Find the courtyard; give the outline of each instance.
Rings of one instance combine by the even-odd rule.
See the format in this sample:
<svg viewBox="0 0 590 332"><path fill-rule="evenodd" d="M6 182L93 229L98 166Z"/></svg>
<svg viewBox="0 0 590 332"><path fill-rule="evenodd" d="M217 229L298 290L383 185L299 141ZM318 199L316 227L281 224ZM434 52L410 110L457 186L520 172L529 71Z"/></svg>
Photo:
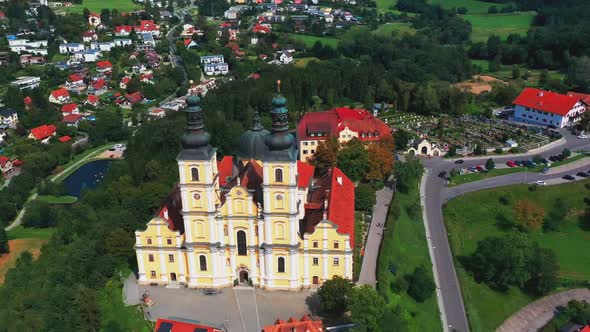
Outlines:
<svg viewBox="0 0 590 332"><path fill-rule="evenodd" d="M250 287L244 287L224 288L220 294L212 295L205 295L202 289L176 288L167 288L163 286L137 286L137 282L131 277L126 281L125 292L128 304L137 304L139 297L148 290L149 296L155 303L145 309L146 318L155 321L160 318L174 319L222 328L227 331L246 332L254 332L261 331L264 326L272 325L279 318L286 321L291 317L299 319L305 314L312 314L310 307L315 308L315 290L302 290L298 292L282 291L267 291Z"/></svg>

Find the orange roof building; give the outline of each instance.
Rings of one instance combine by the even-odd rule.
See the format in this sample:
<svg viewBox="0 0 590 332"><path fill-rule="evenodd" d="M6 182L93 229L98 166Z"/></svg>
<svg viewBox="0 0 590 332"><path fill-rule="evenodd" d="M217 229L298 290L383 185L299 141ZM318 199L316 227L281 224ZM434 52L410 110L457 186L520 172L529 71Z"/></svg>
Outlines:
<svg viewBox="0 0 590 332"><path fill-rule="evenodd" d="M264 327L263 332L324 332L322 320L317 320L315 321L311 319L306 315L305 315L299 320L291 318L286 322L280 319L276 320L274 325Z"/></svg>

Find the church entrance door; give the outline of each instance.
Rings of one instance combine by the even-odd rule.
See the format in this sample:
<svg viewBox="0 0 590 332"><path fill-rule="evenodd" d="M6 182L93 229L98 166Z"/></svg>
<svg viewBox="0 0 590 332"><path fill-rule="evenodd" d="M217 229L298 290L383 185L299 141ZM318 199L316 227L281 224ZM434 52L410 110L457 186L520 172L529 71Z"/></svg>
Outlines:
<svg viewBox="0 0 590 332"><path fill-rule="evenodd" d="M242 270L239 273L239 279L240 283L246 284L248 281L248 271Z"/></svg>

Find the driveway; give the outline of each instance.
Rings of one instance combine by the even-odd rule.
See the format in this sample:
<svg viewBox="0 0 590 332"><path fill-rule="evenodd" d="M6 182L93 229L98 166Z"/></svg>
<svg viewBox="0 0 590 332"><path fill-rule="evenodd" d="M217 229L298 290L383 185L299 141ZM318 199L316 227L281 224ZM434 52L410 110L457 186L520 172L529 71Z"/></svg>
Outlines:
<svg viewBox="0 0 590 332"><path fill-rule="evenodd" d="M314 302L314 291L304 290L298 292L284 291L268 291L246 287L224 288L221 294L205 296L202 290L185 288L168 288L161 286L138 286L138 292L139 296L149 290L149 297L156 302L146 310L146 315L150 320L155 321L159 318L175 319L194 322L220 328L225 327L230 332L259 332L265 326L271 325L279 318L286 321L291 317L300 318L305 314L311 314L308 304ZM131 303L135 302L131 297L136 296L133 288L129 286L130 294L124 297Z"/></svg>
<svg viewBox="0 0 590 332"><path fill-rule="evenodd" d="M518 173L487 179L450 188L445 188L445 181L437 176L442 171L449 173L452 168L458 167L453 160L447 160L439 158L433 158L422 161L428 170L420 189L423 200L423 216L430 234L431 255L439 299L439 303L444 330L469 331L469 327L465 310L460 286L455 271L453 258L448 241L447 234L442 215L442 205L444 201L463 193L524 182L525 173ZM538 149L530 153L494 157L490 156L471 158L465 158L460 167L464 168L472 166L481 165L491 157L495 160L496 164L504 163L511 159L538 155L545 157L561 153L565 147L573 151L588 150L590 146L587 140L581 140L563 129L564 140ZM550 183L560 182L561 173L553 171L541 179L552 181ZM534 182L542 177L541 175L528 173L526 183ZM568 174L575 174L576 170L568 170Z"/></svg>
<svg viewBox="0 0 590 332"><path fill-rule="evenodd" d="M388 208L393 196L393 189L386 187L376 192L376 203L373 209L373 213L370 226L369 227L367 239L364 252L363 260L358 282L360 284L369 284L374 287L376 284L376 275L377 259L383 235L383 227L387 216Z"/></svg>

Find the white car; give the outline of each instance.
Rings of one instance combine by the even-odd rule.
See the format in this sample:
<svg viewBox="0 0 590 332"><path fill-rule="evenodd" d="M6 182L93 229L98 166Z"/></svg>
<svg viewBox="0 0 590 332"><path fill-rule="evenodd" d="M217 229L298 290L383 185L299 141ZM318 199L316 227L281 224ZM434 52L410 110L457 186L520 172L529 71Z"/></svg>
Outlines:
<svg viewBox="0 0 590 332"><path fill-rule="evenodd" d="M125 145L123 144L116 144L114 147L117 149L121 149L125 148Z"/></svg>
<svg viewBox="0 0 590 332"><path fill-rule="evenodd" d="M544 186L546 185L545 181L539 180L538 181L537 179L536 184L540 186Z"/></svg>
<svg viewBox="0 0 590 332"><path fill-rule="evenodd" d="M588 137L587 135L583 134L579 135L576 137L579 139L587 139Z"/></svg>

